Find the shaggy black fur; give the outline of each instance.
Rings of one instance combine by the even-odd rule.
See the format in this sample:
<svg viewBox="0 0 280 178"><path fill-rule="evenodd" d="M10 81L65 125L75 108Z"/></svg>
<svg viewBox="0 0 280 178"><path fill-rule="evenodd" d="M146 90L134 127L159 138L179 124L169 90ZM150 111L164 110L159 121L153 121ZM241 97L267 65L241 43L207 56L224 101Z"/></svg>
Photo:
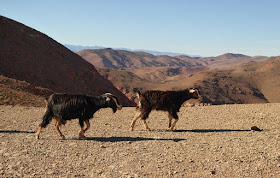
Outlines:
<svg viewBox="0 0 280 178"><path fill-rule="evenodd" d="M134 92L139 95L139 103L141 103L141 107L139 108L142 114L141 115L141 119L147 119L149 114L152 110L158 110L167 111L176 119L178 119L177 111L178 113L182 104L187 100L192 99L190 98L198 99L199 96L198 89L193 89L197 91L196 92L190 93L190 89L188 89L180 91L152 91L154 90L146 91L141 94L139 90L135 88L134 87Z"/></svg>
<svg viewBox="0 0 280 178"><path fill-rule="evenodd" d="M38 126L45 128L50 122L54 118L58 119L60 124L65 124L67 120L75 119L79 119L79 123L82 129L85 124L83 123L93 117L93 114L97 111L102 108L106 108L111 107L114 113L115 113L117 109L121 109L122 106L119 103L117 97L107 92L106 94L99 96L78 95L68 94L53 94L46 99L47 105L46 111L43 117L43 122ZM40 131L37 132L37 137L39 137Z"/></svg>
<svg viewBox="0 0 280 178"><path fill-rule="evenodd" d="M141 93L138 89L134 88L133 92L134 91L139 99L139 102L137 108L141 112L135 116L131 126L133 131L134 124L138 117L139 117L143 120L146 120L152 110L157 110L168 111L169 115L170 119L171 117L175 119L175 124L171 128L171 120L169 123L169 128L173 129L178 119L178 117L177 113L184 102L192 98L197 99L199 98L199 94L198 89L194 88L195 89L189 89L178 91L156 91L152 90L146 91L141 94ZM145 127L149 130L147 126ZM146 122L144 121L145 126Z"/></svg>

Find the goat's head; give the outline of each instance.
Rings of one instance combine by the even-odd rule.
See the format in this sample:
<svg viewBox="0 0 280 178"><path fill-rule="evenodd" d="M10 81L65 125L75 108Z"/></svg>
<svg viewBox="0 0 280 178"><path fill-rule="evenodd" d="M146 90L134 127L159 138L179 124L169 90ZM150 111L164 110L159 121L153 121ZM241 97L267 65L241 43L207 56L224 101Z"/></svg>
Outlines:
<svg viewBox="0 0 280 178"><path fill-rule="evenodd" d="M112 108L113 112L115 113L117 109L120 110L122 109L122 105L120 105L118 100L117 97L110 93L106 93L101 96L105 97L106 103L107 106L111 108Z"/></svg>
<svg viewBox="0 0 280 178"><path fill-rule="evenodd" d="M199 92L197 88L192 88L188 90L190 91L189 92L192 98L197 99L201 96L200 95Z"/></svg>

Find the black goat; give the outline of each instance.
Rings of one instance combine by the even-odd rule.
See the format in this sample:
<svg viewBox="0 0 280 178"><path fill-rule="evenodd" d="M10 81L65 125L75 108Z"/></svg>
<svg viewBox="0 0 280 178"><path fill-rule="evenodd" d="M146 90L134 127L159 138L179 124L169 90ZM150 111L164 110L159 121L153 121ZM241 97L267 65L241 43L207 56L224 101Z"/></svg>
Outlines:
<svg viewBox="0 0 280 178"><path fill-rule="evenodd" d="M146 121L149 115L152 110L157 110L168 111L169 115L169 127L171 131L173 131L175 126L179 119L177 113L184 102L192 98L197 99L199 98L199 93L198 89L189 89L178 91L152 91L154 90L146 91L141 94L139 90L135 88L133 90L136 94L136 95L139 100L139 102L137 107L138 111L134 117L132 122L131 125L131 131L133 131L136 120L140 118L142 119L145 128L149 131L150 131L150 129L147 124ZM172 118L176 119L175 120L173 124L171 125Z"/></svg>
<svg viewBox="0 0 280 178"><path fill-rule="evenodd" d="M78 137L81 139L87 139L84 135L85 131L89 129L90 126L89 119L93 117L93 114L97 111L102 108L106 108L111 107L114 113L115 113L117 109L121 110L122 106L119 103L117 97L109 93L107 93L100 96L75 95L71 94L53 94L46 99L47 106L46 107L46 111L43 117L43 121L39 126L38 130L36 134L36 138L39 139L40 134L41 130L47 126L54 117L56 120L55 128L60 137L63 139L66 137L60 132L59 126L62 124L66 124L66 120L77 119L78 117L81 130ZM86 124L86 129L83 128L85 122Z"/></svg>

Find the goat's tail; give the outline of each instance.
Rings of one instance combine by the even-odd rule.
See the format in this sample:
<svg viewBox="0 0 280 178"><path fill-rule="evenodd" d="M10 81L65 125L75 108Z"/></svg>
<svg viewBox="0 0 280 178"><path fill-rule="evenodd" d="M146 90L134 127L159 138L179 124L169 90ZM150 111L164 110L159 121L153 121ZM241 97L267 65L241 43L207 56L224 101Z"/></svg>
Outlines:
<svg viewBox="0 0 280 178"><path fill-rule="evenodd" d="M44 114L42 123L38 126L40 126L44 128L49 124L53 117L53 113L51 108L47 107L45 114Z"/></svg>
<svg viewBox="0 0 280 178"><path fill-rule="evenodd" d="M133 90L136 95L137 99L138 97L138 100L141 94L141 92L136 88L133 89Z"/></svg>

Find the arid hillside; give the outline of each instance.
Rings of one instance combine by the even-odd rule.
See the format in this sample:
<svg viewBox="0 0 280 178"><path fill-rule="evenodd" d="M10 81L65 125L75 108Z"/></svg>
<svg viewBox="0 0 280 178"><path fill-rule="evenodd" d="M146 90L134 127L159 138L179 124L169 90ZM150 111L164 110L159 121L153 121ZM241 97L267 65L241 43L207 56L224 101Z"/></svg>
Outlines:
<svg viewBox="0 0 280 178"><path fill-rule="evenodd" d="M145 131L141 120L136 123L134 132L129 130L131 121L136 112L134 108L125 108L113 114L111 109L103 109L96 113L94 118L90 120L91 127L86 133L88 140L77 140L80 131L78 120L69 121L60 129L67 139L60 140L54 128L54 120L50 123L48 127L42 131L40 140L35 140L35 134L44 112L44 108L40 108L16 106L0 106L0 115L1 119L0 126L0 177L192 177L196 178L207 177L261 177L278 178L280 174L280 132L279 125L280 115L279 104L268 104L203 106L195 107L181 107L179 114L179 119L174 132L167 131L168 117L165 112L152 112L147 122L152 131ZM252 131L251 126L256 126L263 131Z"/></svg>
<svg viewBox="0 0 280 178"><path fill-rule="evenodd" d="M149 78L143 74L149 73L140 73L138 69L135 71L134 69L122 70L119 74L119 70L107 69L98 69L103 76L112 81L114 85L130 98L135 97L132 90L135 86L143 90L153 89L162 90L178 90L191 87L195 87L199 88L204 98L202 102L217 104L248 103L280 102L279 84L280 78L280 72L279 57L277 58L270 58L269 60L261 62L252 62L238 66L225 69L221 69L202 71L193 71L193 73L189 70L190 73L185 72L184 74L171 77L167 80L160 80L153 78ZM166 76L161 68L145 68L146 71L153 71L159 75ZM176 71L181 71L185 68L180 68L180 70L173 70ZM145 69L141 69L142 72ZM127 83L127 79L129 79Z"/></svg>
<svg viewBox="0 0 280 178"><path fill-rule="evenodd" d="M110 48L106 49L84 50L77 52L77 53L87 61L93 65L98 68L111 68L115 69L126 68L133 68L137 69L147 67L153 67L174 66L188 66L188 67L196 65L194 61L181 60L181 59L174 57L167 56L165 55L157 56L144 52L133 52L122 50L114 50Z"/></svg>
<svg viewBox="0 0 280 178"><path fill-rule="evenodd" d="M145 80L130 72L124 70L120 71L111 69L99 69L100 73L105 77L113 82L113 84L129 98L134 100L135 96L132 90L136 87L143 91L148 90L178 90L195 87L199 88L200 92L203 97L199 102L217 104L250 103L263 103L270 102L266 97L260 88L248 81L238 76L242 75L242 73L236 74L234 70L214 70L196 73L192 75L187 75L183 76L177 80L164 82L158 82L150 80Z"/></svg>
<svg viewBox="0 0 280 178"><path fill-rule="evenodd" d="M24 81L20 81L15 79L13 79L0 75L0 105L11 105L16 106L14 105L33 106L45 106L45 97L46 97L53 93L51 90L45 88L39 87L34 86Z"/></svg>
<svg viewBox="0 0 280 178"><path fill-rule="evenodd" d="M243 65L239 68L236 68L232 73L233 76L259 89L259 90L265 97L269 102L280 102L280 57L273 57L269 59L269 60L261 62L255 63L250 63Z"/></svg>
<svg viewBox="0 0 280 178"><path fill-rule="evenodd" d="M150 67L138 69L125 69L126 71L131 72L144 79L149 80L154 82L163 83L175 81L187 77L185 76L190 76L198 72L205 71L206 71L210 68L203 66L184 67L178 66L174 66L172 67ZM98 70L100 70L99 67Z"/></svg>
<svg viewBox="0 0 280 178"><path fill-rule="evenodd" d="M237 103L262 103L271 101L266 98L269 94L265 92L257 85L251 81L258 80L256 77L254 80L240 77L248 75L244 70L239 69L244 68L256 63L265 64L268 58L263 56L257 56L253 57L240 54L227 53L216 57L193 58L188 56L177 56L173 57L167 56L156 56L142 52L130 52L121 50L105 49L99 49L97 50L81 50L78 54L95 66L102 75L109 80L121 91L132 100L135 96L132 91L134 87L144 90L154 89L161 90L177 90L192 87L198 87L201 91L204 97L202 102L209 102L214 104ZM278 76L271 76L274 78Z"/></svg>
<svg viewBox="0 0 280 178"><path fill-rule="evenodd" d="M120 69L128 68L139 69L149 67L194 67L203 66L209 68L214 68L229 67L253 61L257 62L265 60L269 57L261 56L257 56L253 57L240 54L236 54L228 53L218 56L214 57L206 57L198 58L200 57L180 56L154 55L144 52L133 52L122 50L114 50L110 48L106 49L95 49L83 50L76 53L78 54L97 68L105 68Z"/></svg>
<svg viewBox="0 0 280 178"><path fill-rule="evenodd" d="M92 95L99 95L108 92L112 93L119 97L120 101L125 105L131 105L132 103L127 97L114 87L111 82L103 78L93 66L77 55L46 35L15 21L2 16L0 16L0 25L1 23L0 32L0 59L1 63L0 68L0 75L2 75L9 78L27 82L33 86L46 88L54 92L81 93Z"/></svg>
<svg viewBox="0 0 280 178"><path fill-rule="evenodd" d="M102 75L109 80L121 91L130 99L134 101L135 95L132 88L138 88L143 91L146 90L151 90L155 89L162 90L176 90L190 87L194 87L194 82L189 81L184 83L182 87L178 87L180 82L175 82L178 81L183 80L187 78L192 80L191 76L204 67L198 67L196 72L196 68L188 68L172 67L168 68L164 67L152 67L154 68L132 69L124 69L120 70L110 69L106 68L106 69L97 68L101 75ZM173 74L178 72L182 74L178 75Z"/></svg>
<svg viewBox="0 0 280 178"><path fill-rule="evenodd" d="M233 103L252 103L275 102L280 102L280 81L280 57L272 57L265 61L257 62L252 62L248 63L235 67L227 69L221 70L210 70L206 71L198 72L193 75L171 82L168 82L160 85L155 89L162 89L166 90L177 89L182 89L188 87L195 86L201 89L201 93L205 98L205 102L209 101L216 104Z"/></svg>

